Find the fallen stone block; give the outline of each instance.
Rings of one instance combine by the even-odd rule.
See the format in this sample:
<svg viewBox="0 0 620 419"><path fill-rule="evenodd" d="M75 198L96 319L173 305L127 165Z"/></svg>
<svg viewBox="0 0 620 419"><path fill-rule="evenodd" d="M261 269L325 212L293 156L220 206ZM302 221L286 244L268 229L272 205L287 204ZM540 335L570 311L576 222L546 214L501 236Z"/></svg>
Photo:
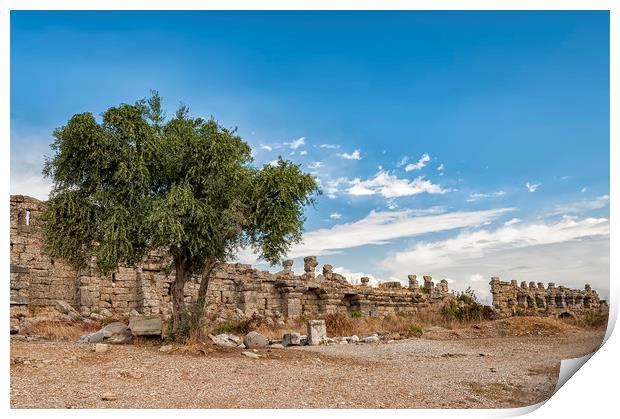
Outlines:
<svg viewBox="0 0 620 419"><path fill-rule="evenodd" d="M301 335L298 333L293 333L287 333L283 335L282 341L282 345L286 347L287 346L297 346L301 345Z"/></svg>
<svg viewBox="0 0 620 419"><path fill-rule="evenodd" d="M103 330L99 330L99 331L84 335L80 337L79 342L86 343L98 343L103 342L105 336Z"/></svg>
<svg viewBox="0 0 620 419"><path fill-rule="evenodd" d="M361 339L361 342L366 343L378 343L380 340L377 334L373 334L373 335L365 337Z"/></svg>
<svg viewBox="0 0 620 419"><path fill-rule="evenodd" d="M250 349L261 348L266 348L268 345L268 340L266 337L255 331L252 331L245 335L243 342L246 348Z"/></svg>
<svg viewBox="0 0 620 419"><path fill-rule="evenodd" d="M130 317L129 324L129 328L134 336L161 336L162 332L162 321L160 316L156 315L152 316L147 316L135 315Z"/></svg>
<svg viewBox="0 0 620 419"><path fill-rule="evenodd" d="M234 335L230 335L225 333L214 336L209 334L209 337L217 346L230 348L239 346L241 342L240 338Z"/></svg>

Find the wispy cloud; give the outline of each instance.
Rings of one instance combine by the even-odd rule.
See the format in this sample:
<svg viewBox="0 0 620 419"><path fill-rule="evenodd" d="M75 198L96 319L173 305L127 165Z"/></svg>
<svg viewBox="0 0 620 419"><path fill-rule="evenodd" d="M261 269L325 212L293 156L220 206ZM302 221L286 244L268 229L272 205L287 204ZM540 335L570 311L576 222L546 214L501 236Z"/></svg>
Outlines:
<svg viewBox="0 0 620 419"><path fill-rule="evenodd" d="M343 153L337 155L340 157L346 160L361 160L361 152L358 148L351 153Z"/></svg>
<svg viewBox="0 0 620 419"><path fill-rule="evenodd" d="M300 138L291 142L285 142L284 144L288 146L292 149L295 150L305 144L305 137L300 137Z"/></svg>
<svg viewBox="0 0 620 419"><path fill-rule="evenodd" d="M301 156L307 155L307 151L305 150L301 150L299 153L300 157Z"/></svg>
<svg viewBox="0 0 620 419"><path fill-rule="evenodd" d="M412 273L432 273L451 276L462 289L467 286L472 274L483 274L487 280L491 276L509 273L523 280L548 281L561 277L566 286L582 286L583 277L598 278L598 286L605 286L608 281L608 269L609 221L604 218L589 218L578 220L566 218L558 222L510 225L493 230L464 231L452 238L436 241L420 242L410 249L393 253L381 263L381 267L391 275L402 276ZM480 287L475 290L488 297L488 281L480 281Z"/></svg>
<svg viewBox="0 0 620 419"><path fill-rule="evenodd" d="M440 164L437 168L438 171L443 171L444 169L444 164L442 164L444 163Z"/></svg>
<svg viewBox="0 0 620 419"><path fill-rule="evenodd" d="M294 246L289 254L291 258L300 256L333 254L346 249L367 245L377 245L386 244L393 240L400 238L479 225L484 222L493 220L513 209L507 208L490 210L446 213L435 215L421 215L420 210L413 209L397 211L371 211L366 217L354 222L334 225L330 228L321 229L308 232L303 235L303 242Z"/></svg>
<svg viewBox="0 0 620 419"><path fill-rule="evenodd" d="M522 221L518 218L513 218L503 224L506 226L511 226L519 223Z"/></svg>
<svg viewBox="0 0 620 419"><path fill-rule="evenodd" d="M272 146L267 144L261 144L263 143L259 144L259 147L264 150L271 152L273 149L273 147Z"/></svg>
<svg viewBox="0 0 620 419"><path fill-rule="evenodd" d="M338 220L342 218L342 215L340 213L336 212L332 213L331 213L329 217L333 220Z"/></svg>
<svg viewBox="0 0 620 419"><path fill-rule="evenodd" d="M334 144L321 144L317 147L327 149L339 149L340 147L340 145Z"/></svg>
<svg viewBox="0 0 620 419"><path fill-rule="evenodd" d="M314 170L324 167L324 165L323 163L319 161L317 161L310 163L308 166L309 169Z"/></svg>
<svg viewBox="0 0 620 419"><path fill-rule="evenodd" d="M610 195L603 195L590 200L585 200L573 202L565 204L560 204L556 205L554 209L549 215L572 214L576 214L598 209L604 208L608 206L610 201Z"/></svg>
<svg viewBox="0 0 620 419"><path fill-rule="evenodd" d="M533 183L527 182L526 185L525 185L529 192L534 192L542 185L539 183Z"/></svg>
<svg viewBox="0 0 620 419"><path fill-rule="evenodd" d="M356 178L351 181L351 185L347 190L348 193L355 196L362 196L379 194L387 198L392 198L415 195L420 193L439 194L443 194L450 191L447 189L443 189L440 185L434 184L429 180L422 177L418 177L413 180L399 178L393 174L385 170L381 170L372 178L367 180L363 180Z"/></svg>
<svg viewBox="0 0 620 419"><path fill-rule="evenodd" d="M417 163L408 164L405 168L405 171L409 172L410 171L419 170L425 167L426 163L430 161L430 156L426 153L424 153L418 161Z"/></svg>
<svg viewBox="0 0 620 419"><path fill-rule="evenodd" d="M344 276L348 282L352 284L357 285L361 283L361 277L369 277L369 285L373 286L377 286L380 282L384 282L374 276L374 275L362 272L355 272L351 270L341 266L335 267L333 269L334 272Z"/></svg>
<svg viewBox="0 0 620 419"><path fill-rule="evenodd" d="M469 198L468 197L467 202L473 202L483 198L495 197L502 196L506 195L506 191L500 190L495 192L489 193L470 193Z"/></svg>

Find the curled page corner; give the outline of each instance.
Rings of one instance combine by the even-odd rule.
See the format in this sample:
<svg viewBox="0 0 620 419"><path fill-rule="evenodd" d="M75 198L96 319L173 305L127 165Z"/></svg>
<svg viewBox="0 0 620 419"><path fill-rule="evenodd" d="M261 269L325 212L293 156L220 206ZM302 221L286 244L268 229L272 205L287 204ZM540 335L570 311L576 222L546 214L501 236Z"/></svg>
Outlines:
<svg viewBox="0 0 620 419"><path fill-rule="evenodd" d="M594 355L595 351L589 354L582 357L569 359L561 360L559 376L554 390L554 394L585 364L593 355Z"/></svg>

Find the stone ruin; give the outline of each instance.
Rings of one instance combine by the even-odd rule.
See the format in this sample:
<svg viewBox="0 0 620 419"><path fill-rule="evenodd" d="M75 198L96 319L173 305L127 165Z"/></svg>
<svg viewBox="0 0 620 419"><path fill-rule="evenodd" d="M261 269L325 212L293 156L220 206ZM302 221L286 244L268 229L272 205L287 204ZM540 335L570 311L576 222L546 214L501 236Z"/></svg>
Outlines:
<svg viewBox="0 0 620 419"><path fill-rule="evenodd" d="M304 272L301 276L294 273L292 260L284 261L282 270L276 274L256 269L246 264L220 264L214 269L207 294L207 311L212 314L224 313L241 313L245 316L256 314L282 319L342 312L347 313L358 312L365 316L381 316L393 313L420 313L439 312L444 305L456 297L449 291L447 280L435 284L431 276L424 276L420 286L416 275L408 275L408 287L403 287L399 281L384 282L376 288L369 286L369 277L361 277L359 285L352 285L329 264L323 265L321 274L315 275L318 262L316 256L309 256L304 259ZM44 252L40 227L43 202L29 196L11 196L10 211L10 302L12 307L54 307L60 299L77 309L82 316L98 318L104 313L128 314L133 311L146 316L156 315L166 319L172 314L171 285L174 280L170 258L153 254L137 266L121 266L113 273L103 276L93 267L77 271L62 261L50 259ZM510 313L514 306L534 309L537 313L556 314L567 312L576 314L606 306L596 293L587 287L585 291L576 291L561 287L537 288L516 286L516 282L506 283L494 278L491 282L494 307L501 312ZM185 286L185 303L196 302L200 279L196 275Z"/></svg>
<svg viewBox="0 0 620 419"><path fill-rule="evenodd" d="M522 281L519 286L516 280L508 282L502 281L497 277L493 277L490 282L493 308L505 314L514 314L520 312L533 315L541 314L563 317L576 317L587 312L594 313L605 313L608 309L607 301L600 298L597 292L593 290L589 284L585 285L584 290L573 289L562 286L556 286L554 282L549 282L546 289L542 282L528 282Z"/></svg>

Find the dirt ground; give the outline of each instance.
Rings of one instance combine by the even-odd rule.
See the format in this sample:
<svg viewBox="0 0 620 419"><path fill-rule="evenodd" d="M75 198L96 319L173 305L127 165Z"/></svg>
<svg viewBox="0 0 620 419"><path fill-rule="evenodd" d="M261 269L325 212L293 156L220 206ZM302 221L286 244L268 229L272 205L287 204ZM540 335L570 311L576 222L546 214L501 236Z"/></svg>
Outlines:
<svg viewBox="0 0 620 419"><path fill-rule="evenodd" d="M11 408L484 408L525 406L541 402L552 394L557 380L560 359L579 357L595 351L600 345L605 331L563 328L547 333L536 328L518 333L504 333L500 322L496 327L482 326L490 329L487 338L480 327L461 331L435 330L418 339L401 340L376 344L338 345L258 350L259 359L246 358L240 349L220 350L209 346L179 347L171 353L162 353L154 342L135 345L112 346L106 353L94 353L93 345L54 341L11 341Z"/></svg>

